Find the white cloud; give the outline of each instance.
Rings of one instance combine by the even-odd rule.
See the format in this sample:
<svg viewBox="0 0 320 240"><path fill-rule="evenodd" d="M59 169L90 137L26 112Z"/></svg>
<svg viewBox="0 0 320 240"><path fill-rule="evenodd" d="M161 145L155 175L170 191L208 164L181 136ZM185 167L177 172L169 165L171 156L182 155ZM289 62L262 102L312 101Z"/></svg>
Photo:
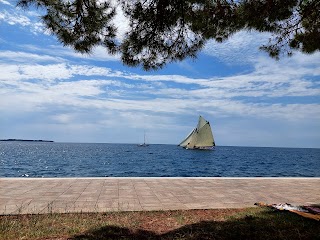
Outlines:
<svg viewBox="0 0 320 240"><path fill-rule="evenodd" d="M122 41L126 33L129 29L129 21L124 15L121 5L119 5L117 1L115 1L116 9L116 13L117 13L113 21L115 25L117 28L117 37L119 41Z"/></svg>
<svg viewBox="0 0 320 240"><path fill-rule="evenodd" d="M23 106L24 109L51 108L62 108L90 109L93 111L99 111L103 109L106 111L123 111L137 114L137 112L164 113L172 113L176 114L181 113L187 114L187 113L201 109L206 112L210 112L220 116L249 116L259 118L271 118L286 119L292 121L305 118L306 117L320 120L320 108L318 104L290 104L246 103L229 99L211 99L206 95L196 98L192 93L184 98L168 98L166 94L163 98L135 100L121 99L114 95L108 95L105 86L112 85L116 82L96 80L92 81L88 80L74 82L62 82L50 85L41 85L34 83L25 83L19 85L19 91L14 93L11 91L6 94L1 94L9 102L3 107L7 108L10 102L14 107L18 102L29 103L30 107ZM15 107L18 112L22 109ZM83 98L85 97L95 97L93 98Z"/></svg>
<svg viewBox="0 0 320 240"><path fill-rule="evenodd" d="M59 114L51 116L51 119L55 122L65 124L74 122L76 120L76 116L73 115L75 114Z"/></svg>
<svg viewBox="0 0 320 240"><path fill-rule="evenodd" d="M0 73L0 80L9 82L15 80L22 80L51 81L61 79L66 79L72 77L72 71L71 73L66 64L54 64L42 65L38 64L30 65L23 64L19 65L13 65L1 64L0 67L1 68Z"/></svg>
<svg viewBox="0 0 320 240"><path fill-rule="evenodd" d="M101 46L98 46L94 48L92 53L87 55L86 54L82 54L80 57L80 54L77 54L79 57L87 59L91 59L97 61L119 61L120 59L120 55L118 54L112 55L107 52L107 49Z"/></svg>
<svg viewBox="0 0 320 240"><path fill-rule="evenodd" d="M305 115L304 111L308 110L308 115L318 115L317 105L292 103L279 105L276 100L271 105L266 98L258 103L245 102L233 99L237 97L250 97L254 98L261 97L273 98L295 96L319 96L320 91L315 82L306 79L308 75L314 76L317 70L310 61L297 67L294 61L300 61L299 57L293 57L291 62L284 61L281 69L271 60L263 58L257 58L255 70L249 73L217 78L196 79L179 75L140 75L111 70L109 68L86 65L77 65L69 63L54 64L46 63L38 64L14 63L2 64L0 72L0 85L2 83L2 93L23 101L20 97L13 94L15 87L18 94L24 97L30 95L27 101L36 106L50 104L54 102L58 105L83 108L102 109L111 109L121 111L144 111L170 113L186 112L194 111L200 107L209 111L215 111L224 116L235 114L241 116L283 117L289 120L294 111L298 113L295 119ZM33 54L29 55L27 53L6 51L1 53L7 57L6 61L21 61L33 58L40 62L47 60L57 60L47 55L42 56ZM81 78L95 76L95 79L80 80ZM82 97L93 97L84 101ZM319 53L313 60L320 59ZM130 84L122 81L132 80ZM192 90L188 87L193 84ZM308 106L304 110L303 106Z"/></svg>
<svg viewBox="0 0 320 240"><path fill-rule="evenodd" d="M0 3L7 5L8 5L12 6L10 2L4 0L0 0Z"/></svg>
<svg viewBox="0 0 320 240"><path fill-rule="evenodd" d="M9 51L0 51L0 62L7 63L12 61L17 62L23 63L42 62L59 62L63 61L63 59L58 57L47 55L41 54L37 54L25 52Z"/></svg>
<svg viewBox="0 0 320 240"><path fill-rule="evenodd" d="M0 21L7 23L9 25L13 26L15 25L20 26L26 29L29 29L33 34L37 35L40 33L48 35L49 34L47 30L44 27L43 23L41 22L37 16L36 18L34 13L29 11L25 12L21 11L16 8L12 8L10 11L4 10L0 13Z"/></svg>
<svg viewBox="0 0 320 240"><path fill-rule="evenodd" d="M31 25L31 20L27 17L23 15L16 13L11 13L5 10L1 12L0 13L0 20L5 22L10 25L16 25L27 26Z"/></svg>
<svg viewBox="0 0 320 240"><path fill-rule="evenodd" d="M254 31L247 31L243 30L234 34L230 38L223 42L219 43L213 40L208 41L203 50L205 54L216 57L225 62L229 64L235 65L247 64L255 60L258 55L267 55L262 53L259 49L260 46L267 43L271 35L267 33L261 33Z"/></svg>
<svg viewBox="0 0 320 240"><path fill-rule="evenodd" d="M76 52L72 49L69 47L64 46L60 45L48 45L44 48L33 45L21 45L21 49L22 48L33 53L40 54L52 55L53 56L63 58L76 59L78 62L79 60L80 59L90 61L88 60L101 61L119 61L120 58L119 55L111 55L107 53L106 49L101 46L98 46L94 48L92 53L88 54L83 54Z"/></svg>
<svg viewBox="0 0 320 240"><path fill-rule="evenodd" d="M99 67L84 65L70 65L70 72L77 75L90 76L110 76L114 75L114 72L110 70L112 69L107 68Z"/></svg>

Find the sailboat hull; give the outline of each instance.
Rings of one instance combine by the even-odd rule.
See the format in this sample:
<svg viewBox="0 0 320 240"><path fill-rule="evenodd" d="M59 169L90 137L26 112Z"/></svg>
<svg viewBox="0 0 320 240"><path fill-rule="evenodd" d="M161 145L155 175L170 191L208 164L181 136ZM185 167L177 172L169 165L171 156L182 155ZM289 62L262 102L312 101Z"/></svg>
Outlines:
<svg viewBox="0 0 320 240"><path fill-rule="evenodd" d="M140 144L137 146L142 147L146 147L150 145L148 144Z"/></svg>
<svg viewBox="0 0 320 240"><path fill-rule="evenodd" d="M214 150L214 146L209 146L205 147L196 147L193 149L200 150Z"/></svg>
<svg viewBox="0 0 320 240"><path fill-rule="evenodd" d="M192 150L213 150L216 148L213 146L209 146L205 147L197 147L191 148L185 147L185 149L186 149L189 150L187 149Z"/></svg>

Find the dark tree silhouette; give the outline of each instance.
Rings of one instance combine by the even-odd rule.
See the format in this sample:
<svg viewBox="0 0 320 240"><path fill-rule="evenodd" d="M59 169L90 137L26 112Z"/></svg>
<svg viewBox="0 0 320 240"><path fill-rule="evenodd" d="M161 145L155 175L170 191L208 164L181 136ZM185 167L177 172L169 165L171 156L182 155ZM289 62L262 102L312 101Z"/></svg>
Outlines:
<svg viewBox="0 0 320 240"><path fill-rule="evenodd" d="M17 5L26 8L34 6L45 10L46 14L42 16L42 20L48 30L59 39L61 43L72 47L77 51L83 53L89 53L94 46L103 45L110 54L119 53L124 64L131 66L142 66L145 70L162 68L165 64L174 61L179 61L189 57L195 58L206 42L211 39L221 42L240 30L253 30L272 33L273 38L260 48L276 59L284 55L291 55L294 49L306 53L313 53L320 49L320 0L314 0L182 0L107 0L103 1L91 0L19 0ZM116 40L117 29L112 22L116 13L115 3L121 4L124 14L130 21L129 29L122 41Z"/></svg>

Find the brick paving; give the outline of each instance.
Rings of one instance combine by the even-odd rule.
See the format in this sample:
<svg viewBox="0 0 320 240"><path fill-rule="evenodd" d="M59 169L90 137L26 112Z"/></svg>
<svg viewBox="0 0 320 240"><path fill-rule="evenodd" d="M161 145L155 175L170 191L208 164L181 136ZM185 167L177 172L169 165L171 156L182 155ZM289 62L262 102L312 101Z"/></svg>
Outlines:
<svg viewBox="0 0 320 240"><path fill-rule="evenodd" d="M134 211L193 209L208 209L253 207L255 202L276 203L288 203L296 205L305 205L320 204L320 178L0 178L0 215L9 214L30 214L61 212L59 213L76 212Z"/></svg>

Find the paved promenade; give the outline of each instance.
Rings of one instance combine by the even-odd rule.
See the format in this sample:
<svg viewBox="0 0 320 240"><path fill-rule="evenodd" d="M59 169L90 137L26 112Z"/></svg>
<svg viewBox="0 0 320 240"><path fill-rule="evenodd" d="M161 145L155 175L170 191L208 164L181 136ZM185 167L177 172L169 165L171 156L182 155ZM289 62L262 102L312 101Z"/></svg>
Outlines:
<svg viewBox="0 0 320 240"><path fill-rule="evenodd" d="M255 202L278 203L288 203L300 205L320 204L320 178L36 178L0 178L0 214L14 214L60 212L89 212L122 211L161 210L232 208L253 207Z"/></svg>

